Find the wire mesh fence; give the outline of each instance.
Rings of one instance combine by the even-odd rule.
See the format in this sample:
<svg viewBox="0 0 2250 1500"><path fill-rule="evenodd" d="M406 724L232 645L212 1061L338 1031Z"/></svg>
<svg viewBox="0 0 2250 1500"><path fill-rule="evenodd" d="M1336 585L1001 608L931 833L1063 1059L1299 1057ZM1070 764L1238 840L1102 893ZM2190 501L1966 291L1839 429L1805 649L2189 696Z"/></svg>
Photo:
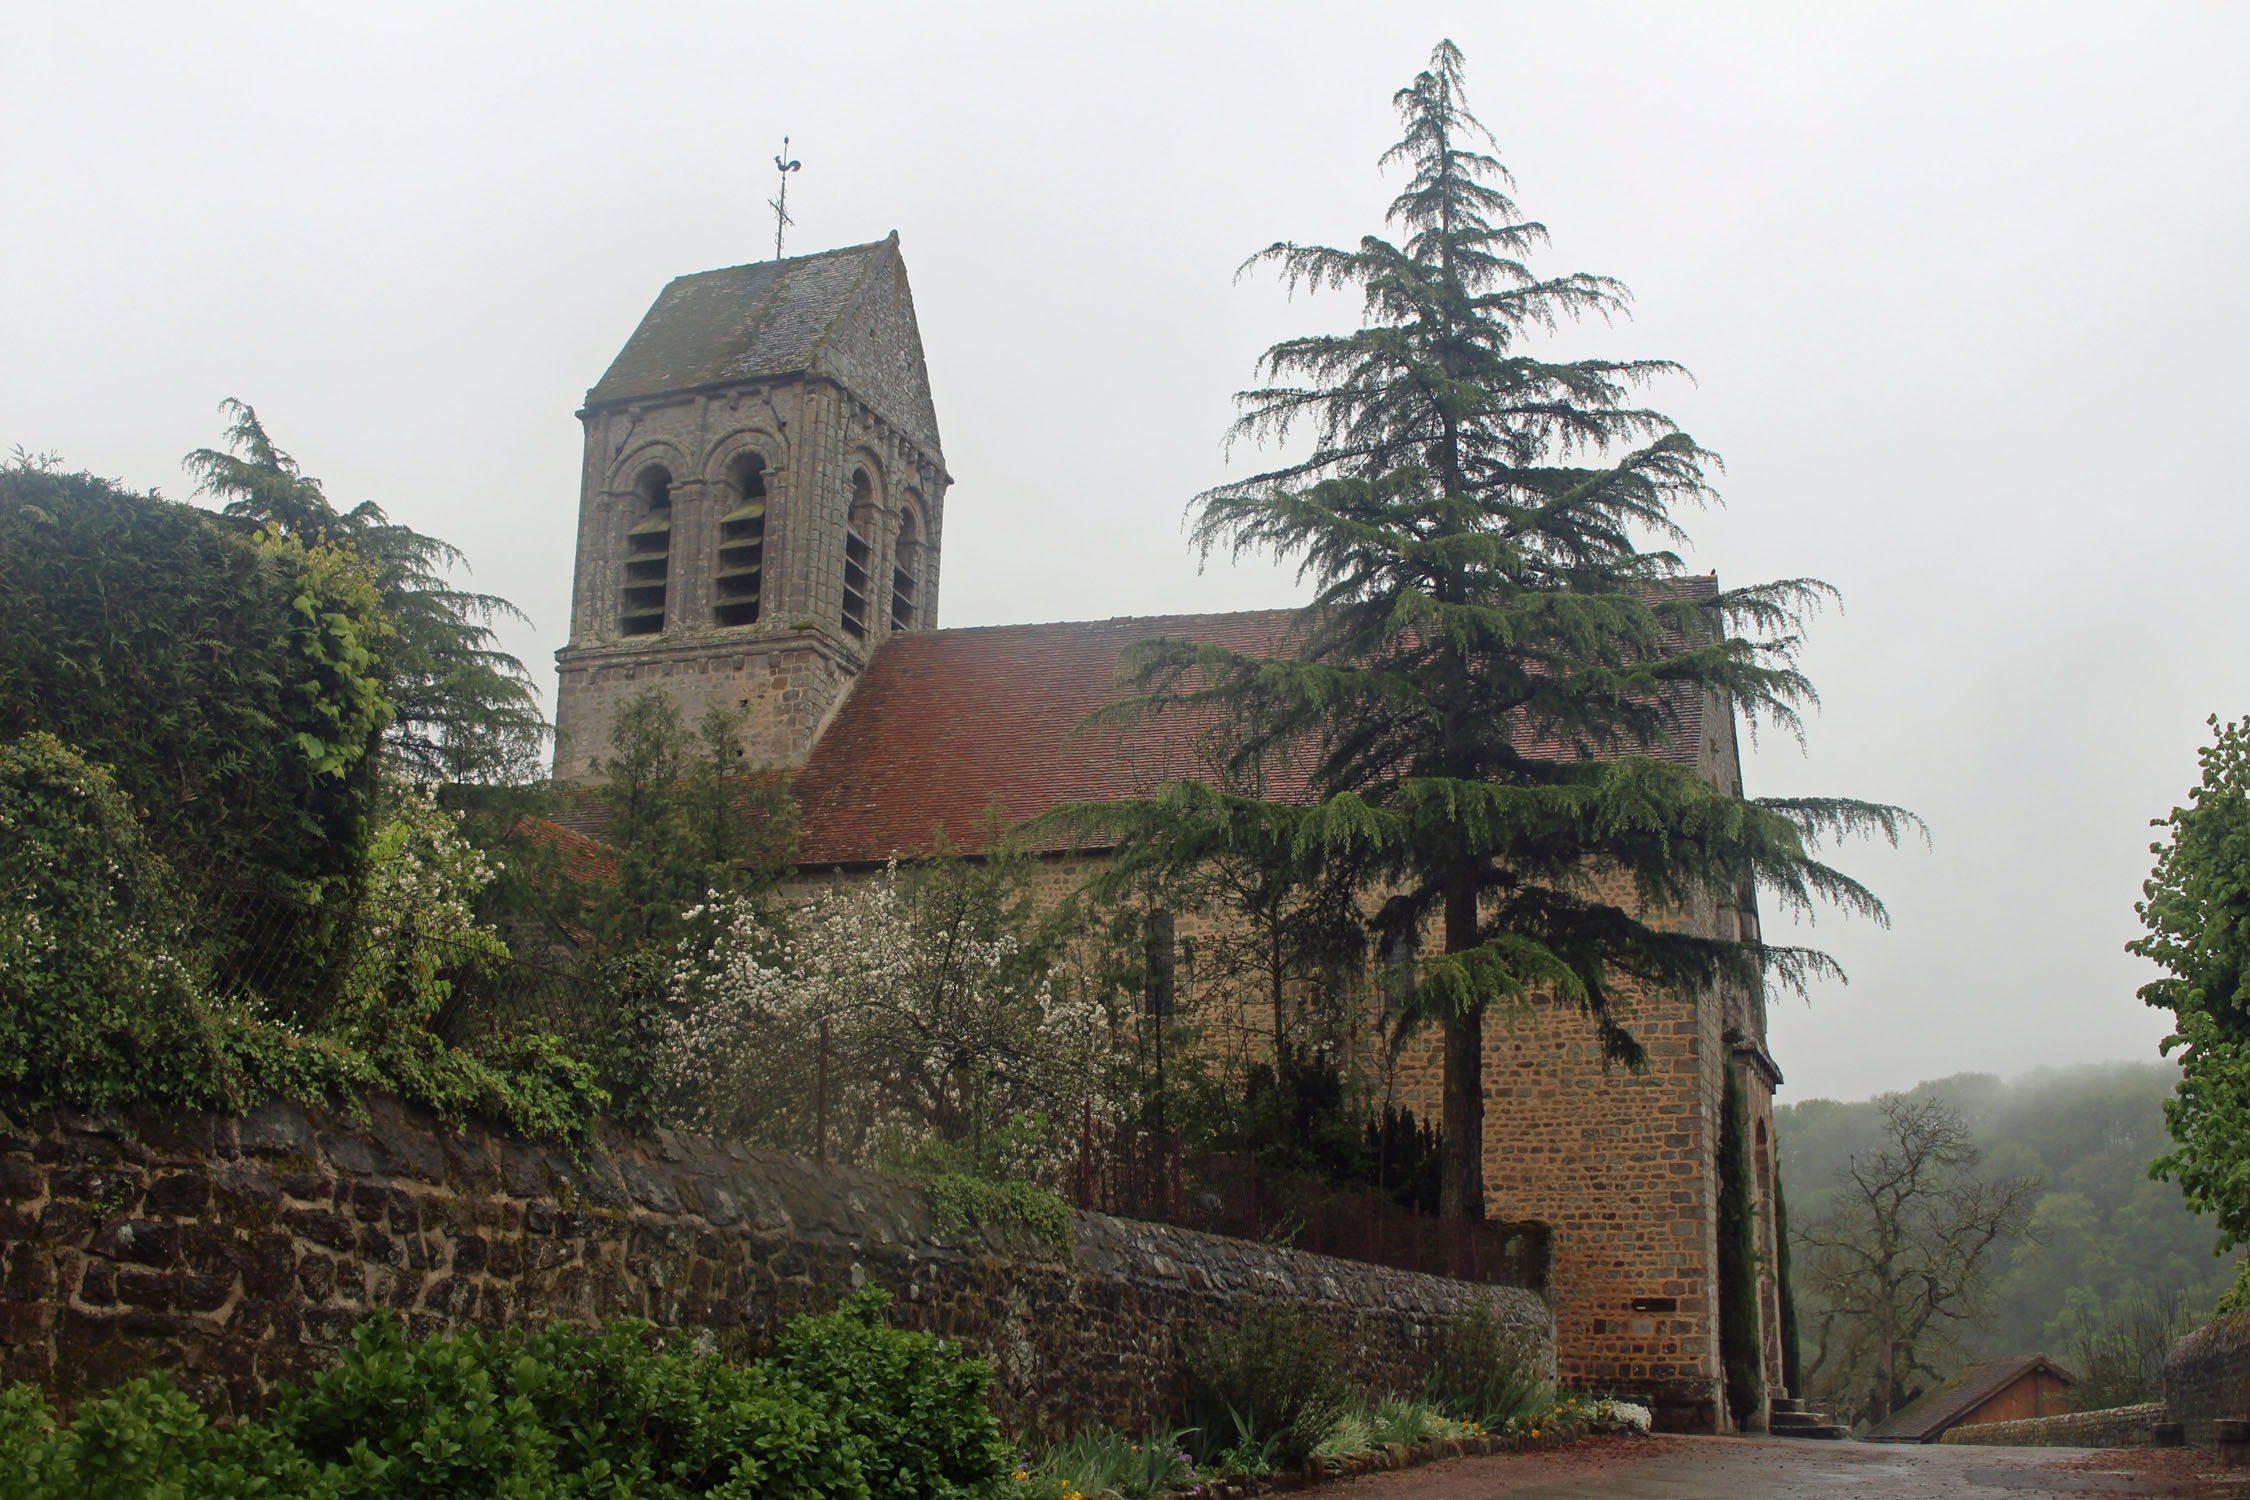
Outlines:
<svg viewBox="0 0 2250 1500"><path fill-rule="evenodd" d="M1317 1179L1261 1166L1253 1154L1187 1150L1177 1134L1099 1122L1090 1107L1081 1110L1074 1194L1081 1208L1461 1280L1545 1290L1551 1271L1551 1230L1544 1223L1445 1219L1401 1206L1372 1189L1344 1190Z"/></svg>
<svg viewBox="0 0 2250 1500"><path fill-rule="evenodd" d="M512 957L497 944L464 935L426 930L352 902L313 903L248 884L216 877L201 884L194 903L195 923L213 991L232 999L272 1006L304 1029L322 1029L345 1008L373 1004L417 1007L427 1012L424 1024L448 1045L470 1047L532 1030L570 1037L602 1024L607 1007L602 990L579 976Z"/></svg>

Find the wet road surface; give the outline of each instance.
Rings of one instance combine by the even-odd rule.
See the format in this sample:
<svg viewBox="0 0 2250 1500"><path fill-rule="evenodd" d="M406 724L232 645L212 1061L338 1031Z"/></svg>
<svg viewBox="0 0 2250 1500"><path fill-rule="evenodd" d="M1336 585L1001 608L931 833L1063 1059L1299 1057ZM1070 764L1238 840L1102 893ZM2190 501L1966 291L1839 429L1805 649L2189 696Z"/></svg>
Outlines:
<svg viewBox="0 0 2250 1500"><path fill-rule="evenodd" d="M2211 1457L2188 1450L2115 1452L1717 1438L1601 1439L1543 1453L1457 1460L1398 1473L1362 1477L1341 1487L1340 1500L1596 1500L1938 1500L2040 1500L2044 1497L2140 1496L2208 1500L2250 1495L2250 1470L2220 1471Z"/></svg>

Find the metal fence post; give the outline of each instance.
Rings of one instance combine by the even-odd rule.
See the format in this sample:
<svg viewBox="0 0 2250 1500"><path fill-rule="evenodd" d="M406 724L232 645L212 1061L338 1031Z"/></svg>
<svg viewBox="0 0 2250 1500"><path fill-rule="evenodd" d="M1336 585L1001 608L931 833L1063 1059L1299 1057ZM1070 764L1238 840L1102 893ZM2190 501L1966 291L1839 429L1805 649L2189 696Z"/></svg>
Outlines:
<svg viewBox="0 0 2250 1500"><path fill-rule="evenodd" d="M819 1026L816 1083L816 1131L815 1154L816 1162L827 1163L829 1101L830 1029L829 1019L823 1018Z"/></svg>
<svg viewBox="0 0 2250 1500"><path fill-rule="evenodd" d="M1082 1101L1081 1137L1079 1158L1079 1205L1082 1210L1093 1210L1093 1153L1091 1099Z"/></svg>

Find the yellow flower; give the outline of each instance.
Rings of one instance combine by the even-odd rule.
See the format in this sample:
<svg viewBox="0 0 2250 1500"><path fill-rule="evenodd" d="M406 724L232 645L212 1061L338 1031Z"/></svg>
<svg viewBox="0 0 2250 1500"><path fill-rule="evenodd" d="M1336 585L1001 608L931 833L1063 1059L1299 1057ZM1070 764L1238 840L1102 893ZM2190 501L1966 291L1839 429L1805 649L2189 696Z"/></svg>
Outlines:
<svg viewBox="0 0 2250 1500"><path fill-rule="evenodd" d="M1540 1428L1532 1428L1530 1436L1535 1439L1540 1436ZM1074 1495L1073 1500L1078 1500Z"/></svg>

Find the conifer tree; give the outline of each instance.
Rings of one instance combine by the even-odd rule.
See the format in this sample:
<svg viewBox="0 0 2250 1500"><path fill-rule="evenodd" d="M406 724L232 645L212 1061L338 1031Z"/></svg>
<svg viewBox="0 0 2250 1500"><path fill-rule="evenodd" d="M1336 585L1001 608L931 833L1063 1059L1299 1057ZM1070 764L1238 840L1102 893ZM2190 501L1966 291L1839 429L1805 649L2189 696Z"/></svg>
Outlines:
<svg viewBox="0 0 2250 1500"><path fill-rule="evenodd" d="M1360 289L1365 313L1358 330L1290 339L1267 351L1233 434L1253 441L1311 437L1303 456L1199 496L1192 531L1201 552L1264 553L1295 562L1314 593L1280 654L1262 658L1180 640L1142 643L1126 663L1139 692L1117 715L1217 714L1210 786L1172 788L1139 805L1070 810L1109 829L1126 859L1148 866L1197 858L1217 829L1286 825L1292 864L1374 913L1379 952L1436 939L1396 991L1402 1025L1434 1022L1444 1033L1444 1212L1482 1217L1483 1037L1486 1012L1543 998L1583 1009L1610 1059L1636 1066L1644 1057L1617 1004L1626 985L1695 992L1832 971L1822 954L1689 930L1670 919L1701 896L1734 907L1762 888L1792 910L1823 900L1881 921L1874 895L1815 857L1821 837L1871 831L1896 840L1910 813L1837 798L1746 802L1663 753L1707 699L1791 732L1813 691L1795 663L1801 622L1831 591L1807 578L1728 590L1681 576L1679 510L1709 501L1715 458L1638 394L1670 361L1546 358L1533 338L1625 311L1627 289L1607 276L1534 274L1526 259L1546 236L1507 196L1512 183L1464 99L1462 53L1448 40L1396 101L1406 133L1382 160L1412 172L1388 214L1404 239L1363 238L1354 249L1278 242L1248 263L1275 265L1291 290Z"/></svg>
<svg viewBox="0 0 2250 1500"><path fill-rule="evenodd" d="M448 575L466 559L452 544L392 521L371 501L338 513L317 479L302 472L295 459L272 441L251 405L231 398L221 405L230 420L226 450L198 449L183 464L199 480L198 491L221 500L223 515L314 544L329 543L358 555L373 571L393 633L386 650L386 689L396 712L386 738L394 765L412 782L521 783L540 776L548 730L531 677L517 658L499 648L495 622L524 618L505 598L456 588Z"/></svg>

